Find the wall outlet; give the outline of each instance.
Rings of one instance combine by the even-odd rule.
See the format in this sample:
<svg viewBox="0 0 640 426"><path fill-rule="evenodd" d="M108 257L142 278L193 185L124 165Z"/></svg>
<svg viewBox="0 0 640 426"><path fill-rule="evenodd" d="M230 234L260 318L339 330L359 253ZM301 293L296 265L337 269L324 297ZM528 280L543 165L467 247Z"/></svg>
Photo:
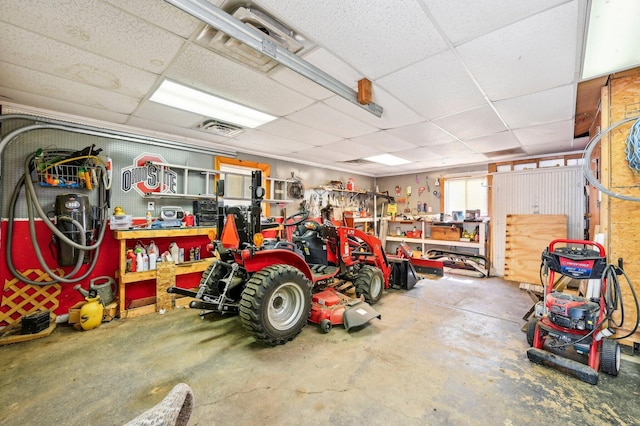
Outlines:
<svg viewBox="0 0 640 426"><path fill-rule="evenodd" d="M431 213L432 211L432 207L430 206L428 206L428 212Z"/></svg>
<svg viewBox="0 0 640 426"><path fill-rule="evenodd" d="M153 212L155 209L155 203L153 202L148 202L147 210Z"/></svg>

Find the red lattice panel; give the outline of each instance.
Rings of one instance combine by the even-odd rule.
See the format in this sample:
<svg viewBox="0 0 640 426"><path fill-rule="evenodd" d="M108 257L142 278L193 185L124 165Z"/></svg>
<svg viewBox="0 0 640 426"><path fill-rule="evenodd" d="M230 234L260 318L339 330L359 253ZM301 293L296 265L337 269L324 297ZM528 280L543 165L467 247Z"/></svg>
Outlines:
<svg viewBox="0 0 640 426"><path fill-rule="evenodd" d="M14 324L19 321L21 317L39 310L48 310L52 312L60 305L57 297L61 292L61 286L57 284L39 286L22 283L17 277L11 280L5 280L3 290L2 301L0 305L0 323ZM49 275L45 272L38 269L29 269L20 273L25 277L31 280L39 282L47 282L52 281ZM63 273L62 269L53 271L59 275Z"/></svg>

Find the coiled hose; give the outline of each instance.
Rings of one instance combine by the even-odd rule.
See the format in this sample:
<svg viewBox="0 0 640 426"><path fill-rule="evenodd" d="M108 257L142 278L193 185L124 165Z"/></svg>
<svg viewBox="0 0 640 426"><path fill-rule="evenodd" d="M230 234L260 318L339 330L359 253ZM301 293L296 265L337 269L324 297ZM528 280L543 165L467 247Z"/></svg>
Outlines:
<svg viewBox="0 0 640 426"><path fill-rule="evenodd" d="M107 177L107 170L100 160L96 162L102 170L102 184L100 188L101 193L99 197L102 202L99 207L100 217L99 234L95 243L91 246L86 245L86 231L81 223L69 216L58 216L57 220L68 221L79 230L80 243L73 241L57 228L40 206L33 182L30 175L35 169L35 153L26 158L24 166L25 171L15 188L10 203L7 233L6 262L11 273L21 281L33 285L50 285L58 282L65 283L76 283L87 278L96 265L100 249L106 230L107 207L106 194L111 185L111 181ZM30 235L35 254L41 267L52 279L51 281L41 282L29 279L16 270L11 255L13 247L13 226L17 201L22 187L25 187L25 196L28 214ZM45 224L61 242L80 250L78 258L73 270L64 277L53 272L44 259L36 238L35 219L34 210ZM80 276L76 277L83 264L84 257L87 251L96 251L87 270ZM59 150L55 151L47 151L46 155L67 155L76 151L68 150Z"/></svg>

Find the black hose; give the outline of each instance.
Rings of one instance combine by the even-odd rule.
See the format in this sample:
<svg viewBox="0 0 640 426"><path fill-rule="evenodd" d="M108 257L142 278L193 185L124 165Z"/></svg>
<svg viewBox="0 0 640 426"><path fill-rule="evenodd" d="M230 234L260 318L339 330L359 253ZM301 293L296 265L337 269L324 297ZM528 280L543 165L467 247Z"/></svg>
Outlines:
<svg viewBox="0 0 640 426"><path fill-rule="evenodd" d="M622 302L622 294L618 278L618 275L624 275L626 281L630 288L633 298L636 310L636 319L634 327L630 332L623 336L613 338L619 340L629 337L637 331L640 321L640 304L634 288L628 276L624 270L614 265L610 264L605 269L603 276L607 282L607 288L605 296L605 304L609 312L608 317L611 324L617 328L622 328L624 324L624 306ZM613 313L620 307L621 319L619 325L611 318Z"/></svg>

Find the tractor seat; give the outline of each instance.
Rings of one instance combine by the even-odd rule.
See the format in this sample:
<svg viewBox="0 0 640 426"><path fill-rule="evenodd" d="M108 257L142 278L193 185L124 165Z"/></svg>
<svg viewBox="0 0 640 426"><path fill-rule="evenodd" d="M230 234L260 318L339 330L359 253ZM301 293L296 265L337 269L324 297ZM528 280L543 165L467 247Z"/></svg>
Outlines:
<svg viewBox="0 0 640 426"><path fill-rule="evenodd" d="M326 242L324 238L321 237L324 227L316 222L308 221L298 226L292 236L292 242L303 252L306 262L310 264L315 264L328 265Z"/></svg>

